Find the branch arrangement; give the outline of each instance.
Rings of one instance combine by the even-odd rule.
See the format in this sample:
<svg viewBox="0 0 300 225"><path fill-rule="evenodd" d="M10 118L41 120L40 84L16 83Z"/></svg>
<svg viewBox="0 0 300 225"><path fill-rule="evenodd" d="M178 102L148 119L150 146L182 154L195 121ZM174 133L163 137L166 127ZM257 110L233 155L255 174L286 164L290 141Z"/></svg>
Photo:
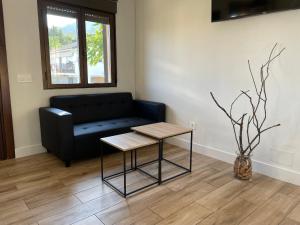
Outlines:
<svg viewBox="0 0 300 225"><path fill-rule="evenodd" d="M250 156L253 151L257 148L261 141L262 134L276 127L280 127L280 123L275 125L267 127L264 126L267 119L267 104L268 100L266 88L266 82L270 76L270 67L272 63L276 59L281 55L285 48L281 49L276 55L275 51L278 46L277 42L271 51L269 56L267 62L261 66L260 71L260 80L258 83L255 79L252 70L250 61L248 59L248 66L255 91L255 95L253 98L249 93L251 92L242 90L232 103L229 110L227 110L222 106L219 103L212 92L210 93L212 98L216 104L226 115L230 119L233 129L235 138L238 148L240 156ZM233 111L235 104L244 96L249 102L251 109L251 113L243 113L241 117L237 119L233 117ZM257 115L263 110L262 119ZM256 131L251 136L251 130Z"/></svg>

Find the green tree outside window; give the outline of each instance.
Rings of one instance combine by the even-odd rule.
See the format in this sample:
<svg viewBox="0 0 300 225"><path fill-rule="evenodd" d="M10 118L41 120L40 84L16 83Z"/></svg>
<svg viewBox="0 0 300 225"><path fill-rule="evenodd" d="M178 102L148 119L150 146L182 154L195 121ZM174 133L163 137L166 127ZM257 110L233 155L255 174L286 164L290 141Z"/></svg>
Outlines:
<svg viewBox="0 0 300 225"><path fill-rule="evenodd" d="M98 23L93 23L93 32L87 33L86 37L87 45L87 56L88 62L89 64L94 66L103 61L103 25ZM49 41L50 49L52 50L56 50L63 47L63 46L71 44L77 41L75 35L70 33L64 33L62 28L57 27L53 26L53 27L49 29Z"/></svg>

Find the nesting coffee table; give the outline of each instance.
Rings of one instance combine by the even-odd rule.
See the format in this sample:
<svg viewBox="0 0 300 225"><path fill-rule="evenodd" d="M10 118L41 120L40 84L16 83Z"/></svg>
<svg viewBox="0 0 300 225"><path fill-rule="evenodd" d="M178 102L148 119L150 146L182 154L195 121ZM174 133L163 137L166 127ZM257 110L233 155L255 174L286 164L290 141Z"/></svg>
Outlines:
<svg viewBox="0 0 300 225"><path fill-rule="evenodd" d="M123 134L109 137L105 138L101 138L101 143L100 147L101 151L101 174L102 180L105 184L109 186L121 195L126 198L127 196L152 186L158 184L159 182L158 178L157 178L143 170L141 168L145 164L137 165L137 150L144 147L154 145L158 143L156 140L139 134L133 132L131 133ZM123 152L123 171L109 176L104 176L103 155L103 142ZM136 171L137 171L149 177L153 182L147 185L127 193L127 174ZM123 191L117 187L110 181L115 178L119 177L124 176L124 182ZM130 151L131 157L131 168L127 170L126 163L126 153Z"/></svg>
<svg viewBox="0 0 300 225"><path fill-rule="evenodd" d="M158 176L159 184L163 183L178 177L192 172L192 159L193 137L193 129L187 128L180 126L168 123L156 123L154 124L153 124L142 126L132 128L132 130L140 134L142 134L146 136L151 137L157 140L159 145L158 170ZM182 166L165 158L164 157L164 141L169 138L181 135L183 135L184 134L190 134L190 148L189 167L187 168ZM162 161L164 161L184 170L185 171L174 176L168 178L164 180L162 178Z"/></svg>
<svg viewBox="0 0 300 225"><path fill-rule="evenodd" d="M121 195L126 198L127 196L155 185L159 185L163 183L192 172L192 162L193 130L191 129L168 123L158 123L131 128L135 132L113 136L100 139L101 147L101 176L104 183L109 186ZM190 134L189 168L183 166L164 158L164 143L165 139L184 134ZM103 142L123 152L123 171L109 176L104 177L103 156ZM130 192L127 192L127 174L136 171L138 171L153 180L153 182ZM138 165L137 162L137 150L141 148L158 144L158 159ZM162 162L164 161L185 171L166 179L162 180ZM143 169L143 166L158 163L157 173L157 177L153 176ZM109 181L120 176L124 176L124 182L123 191L115 186ZM131 168L127 170L126 163L126 153L130 151L131 157Z"/></svg>

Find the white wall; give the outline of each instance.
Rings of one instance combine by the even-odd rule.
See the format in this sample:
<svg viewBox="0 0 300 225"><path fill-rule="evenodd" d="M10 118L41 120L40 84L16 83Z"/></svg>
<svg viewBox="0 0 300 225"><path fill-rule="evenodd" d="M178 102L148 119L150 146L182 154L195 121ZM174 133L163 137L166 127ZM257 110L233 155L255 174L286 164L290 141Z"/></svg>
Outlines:
<svg viewBox="0 0 300 225"><path fill-rule="evenodd" d="M299 28L300 16L300 10L283 12L231 21L216 23L210 23L211 0L136 0L136 97L157 101L165 102L168 106L168 121L188 126L191 121L195 121L197 125L195 137L195 149L201 152L229 162L233 162L236 147L229 121L210 99L209 92L213 91L224 105L228 106L241 89L247 89L252 88L246 60L251 59L256 73L261 64L265 62L270 50L275 42L279 42L281 47L287 47L286 51L279 60L274 63L272 69L272 77L269 82L268 87L270 102L268 110L270 122L282 122L282 127L264 135L262 144L254 154L255 164L255 169L271 176L295 183L300 184L300 78L299 74L300 68L300 32ZM185 145L185 139L176 140L177 144Z"/></svg>
<svg viewBox="0 0 300 225"><path fill-rule="evenodd" d="M10 86L12 106L16 151L17 157L40 152L44 150L41 145L38 108L44 106L48 106L49 97L56 95L88 93L116 92L127 91L134 92L135 62L135 7L134 0L119 0L119 10L117 16L117 24L118 78L118 88L110 88L59 90L43 90L39 35L37 7L37 0L3 0L7 47ZM33 83L24 84L17 82L17 74L31 74L33 79Z"/></svg>

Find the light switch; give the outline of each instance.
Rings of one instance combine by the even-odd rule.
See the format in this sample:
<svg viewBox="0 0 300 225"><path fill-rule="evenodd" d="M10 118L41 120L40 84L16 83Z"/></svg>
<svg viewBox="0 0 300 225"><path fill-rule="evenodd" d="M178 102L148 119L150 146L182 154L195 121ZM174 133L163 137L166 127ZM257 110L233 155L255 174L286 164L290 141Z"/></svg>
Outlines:
<svg viewBox="0 0 300 225"><path fill-rule="evenodd" d="M19 74L18 73L17 78L18 83L30 83L32 82L32 78L31 74Z"/></svg>

